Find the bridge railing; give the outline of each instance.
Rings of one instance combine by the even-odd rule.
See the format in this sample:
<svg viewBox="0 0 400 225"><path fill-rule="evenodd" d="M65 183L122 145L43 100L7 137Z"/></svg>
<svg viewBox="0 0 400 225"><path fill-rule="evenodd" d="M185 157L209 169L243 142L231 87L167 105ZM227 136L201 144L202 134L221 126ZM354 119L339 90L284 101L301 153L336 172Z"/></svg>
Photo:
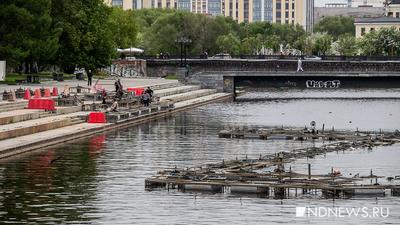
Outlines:
<svg viewBox="0 0 400 225"><path fill-rule="evenodd" d="M259 59L274 60L272 59L281 60L296 60L300 57L304 59L308 57L306 56L282 55L231 55L229 58L225 57L226 58L216 57L211 56L206 58L199 56L190 56L186 58L188 59L227 59ZM344 61L400 61L400 56L338 56L334 55L330 56L319 56L320 60ZM156 55L142 55L135 58L149 60L166 59L164 60L173 59L181 59L179 55L173 55L165 56L161 57ZM314 58L314 60L319 60L318 58Z"/></svg>

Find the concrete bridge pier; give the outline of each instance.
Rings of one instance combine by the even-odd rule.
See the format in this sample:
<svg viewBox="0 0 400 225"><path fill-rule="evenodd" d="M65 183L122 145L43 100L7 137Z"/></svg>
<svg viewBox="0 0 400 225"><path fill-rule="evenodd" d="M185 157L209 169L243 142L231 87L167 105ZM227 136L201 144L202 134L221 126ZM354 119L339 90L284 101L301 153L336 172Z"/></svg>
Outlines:
<svg viewBox="0 0 400 225"><path fill-rule="evenodd" d="M235 94L236 90L235 83L235 78L232 76L223 76L223 92L231 93Z"/></svg>

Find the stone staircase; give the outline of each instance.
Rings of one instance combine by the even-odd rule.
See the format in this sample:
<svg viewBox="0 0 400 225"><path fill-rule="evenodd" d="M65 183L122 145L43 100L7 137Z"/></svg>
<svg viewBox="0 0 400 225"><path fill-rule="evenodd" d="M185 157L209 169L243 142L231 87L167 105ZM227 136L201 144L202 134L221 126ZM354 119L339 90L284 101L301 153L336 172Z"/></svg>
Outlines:
<svg viewBox="0 0 400 225"><path fill-rule="evenodd" d="M209 95L215 94L217 91L214 89L199 89L201 90L190 91L183 93L173 95L165 96L160 98L160 102L167 101L171 101L175 102L175 103L192 99L198 98Z"/></svg>
<svg viewBox="0 0 400 225"><path fill-rule="evenodd" d="M52 117L47 116L37 119L29 120L21 122L7 124L0 127L0 140L18 137L32 134L45 131L56 129L63 127L71 126L77 124L85 122L78 117L74 116L70 117L66 116L54 116ZM45 113L41 115L46 115Z"/></svg>
<svg viewBox="0 0 400 225"><path fill-rule="evenodd" d="M16 102L9 102L0 104L0 113L3 112L7 112L16 110L23 109L27 106L28 102L26 101L18 101Z"/></svg>
<svg viewBox="0 0 400 225"><path fill-rule="evenodd" d="M46 140L51 139L64 139L67 135L70 140L74 140L76 133L83 132L94 132L93 129L103 129L111 124L98 124L86 123L86 119L89 112L81 111L82 107L57 107L57 111L53 112L46 112L43 110L32 110L24 109L27 105L27 101L20 101L11 103L6 102L0 103L0 157L15 154L14 149L18 147L25 146L40 142L40 146L49 146L53 143ZM230 94L223 93L219 93L214 89L202 89L197 85L186 86L178 82L170 82L160 85L151 86L154 91L154 95L160 98L160 102L151 104L149 108L138 105L137 109L131 109L126 112L121 109L119 113L115 113L114 120L117 122L132 117L136 117L140 116L144 118L151 113L166 109L186 109L200 105L230 96ZM109 117L106 122L113 122ZM108 113L109 116L114 113Z"/></svg>
<svg viewBox="0 0 400 225"><path fill-rule="evenodd" d="M200 86L180 86L176 87L159 90L154 91L154 95L161 98L162 97L178 94L184 93L192 91L195 91L200 89Z"/></svg>

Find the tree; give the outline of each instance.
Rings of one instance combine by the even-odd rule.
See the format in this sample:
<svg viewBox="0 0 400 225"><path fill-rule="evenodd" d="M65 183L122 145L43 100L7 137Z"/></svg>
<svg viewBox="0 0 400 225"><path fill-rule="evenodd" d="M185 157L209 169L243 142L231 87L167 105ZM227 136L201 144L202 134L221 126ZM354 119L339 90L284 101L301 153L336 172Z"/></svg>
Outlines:
<svg viewBox="0 0 400 225"><path fill-rule="evenodd" d="M360 39L359 44L360 49L362 54L369 55L376 55L378 56L387 55L391 56L400 54L400 32L393 28L383 28L378 31L373 31L366 34Z"/></svg>
<svg viewBox="0 0 400 225"><path fill-rule="evenodd" d="M222 53L228 53L232 55L236 55L239 54L240 48L240 40L235 36L231 33L230 33L226 35L222 35L217 38L217 43Z"/></svg>
<svg viewBox="0 0 400 225"><path fill-rule="evenodd" d="M0 58L6 59L11 66L15 66L19 65L23 62L25 62L26 72L36 72L36 70L31 70L35 65L51 61L58 49L58 41L60 30L52 27L52 19L50 15L51 9L51 0L5 0L0 2L0 19L3 23L0 27Z"/></svg>
<svg viewBox="0 0 400 225"><path fill-rule="evenodd" d="M240 54L256 54L258 50L262 48L262 38L260 34L258 36L245 38L242 41L241 48L240 52L242 53Z"/></svg>
<svg viewBox="0 0 400 225"><path fill-rule="evenodd" d="M356 55L358 49L357 48L357 43L356 39L353 35L347 34L343 35L341 35L335 43L335 50L339 55L344 56L352 56Z"/></svg>
<svg viewBox="0 0 400 225"><path fill-rule="evenodd" d="M381 48L379 43L378 34L378 33L374 31L372 32L367 33L360 39L359 43L359 47L362 54L365 55L371 56L372 55L382 55L383 50Z"/></svg>
<svg viewBox="0 0 400 225"><path fill-rule="evenodd" d="M332 37L329 34L325 33L315 33L315 37L314 35L315 40L313 48L313 53L319 55L326 55L331 48L332 41Z"/></svg>
<svg viewBox="0 0 400 225"><path fill-rule="evenodd" d="M72 71L75 66L82 68L93 69L108 66L116 53L116 47L109 23L110 19L111 8L105 5L102 0L87 0L83 1L77 0L67 0L61 1L53 0L53 6L52 15L55 27L62 29L60 40L60 48L57 54L57 62L65 69L69 69L68 73Z"/></svg>
<svg viewBox="0 0 400 225"><path fill-rule="evenodd" d="M331 17L326 17L324 18L315 25L314 31L322 33L326 32L327 33L336 39L340 36L342 35L349 34L354 36L355 34L354 18L350 17L340 16L333 16Z"/></svg>
<svg viewBox="0 0 400 225"><path fill-rule="evenodd" d="M126 48L135 46L136 42L137 32L137 25L135 21L135 16L131 10L124 10L119 7L113 7L110 17L109 25L112 32L114 42L118 48Z"/></svg>

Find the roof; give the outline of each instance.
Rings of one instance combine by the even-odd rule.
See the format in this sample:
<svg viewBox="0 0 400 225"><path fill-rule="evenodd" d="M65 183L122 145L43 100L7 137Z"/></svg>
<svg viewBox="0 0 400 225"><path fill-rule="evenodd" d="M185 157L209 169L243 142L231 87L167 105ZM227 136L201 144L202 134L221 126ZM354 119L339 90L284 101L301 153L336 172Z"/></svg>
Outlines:
<svg viewBox="0 0 400 225"><path fill-rule="evenodd" d="M400 18L391 17L384 16L382 17L363 18L355 18L354 24L361 23L399 23L400 25ZM399 1L400 3L400 0Z"/></svg>
<svg viewBox="0 0 400 225"><path fill-rule="evenodd" d="M390 3L391 4L400 4L400 0L391 0Z"/></svg>

